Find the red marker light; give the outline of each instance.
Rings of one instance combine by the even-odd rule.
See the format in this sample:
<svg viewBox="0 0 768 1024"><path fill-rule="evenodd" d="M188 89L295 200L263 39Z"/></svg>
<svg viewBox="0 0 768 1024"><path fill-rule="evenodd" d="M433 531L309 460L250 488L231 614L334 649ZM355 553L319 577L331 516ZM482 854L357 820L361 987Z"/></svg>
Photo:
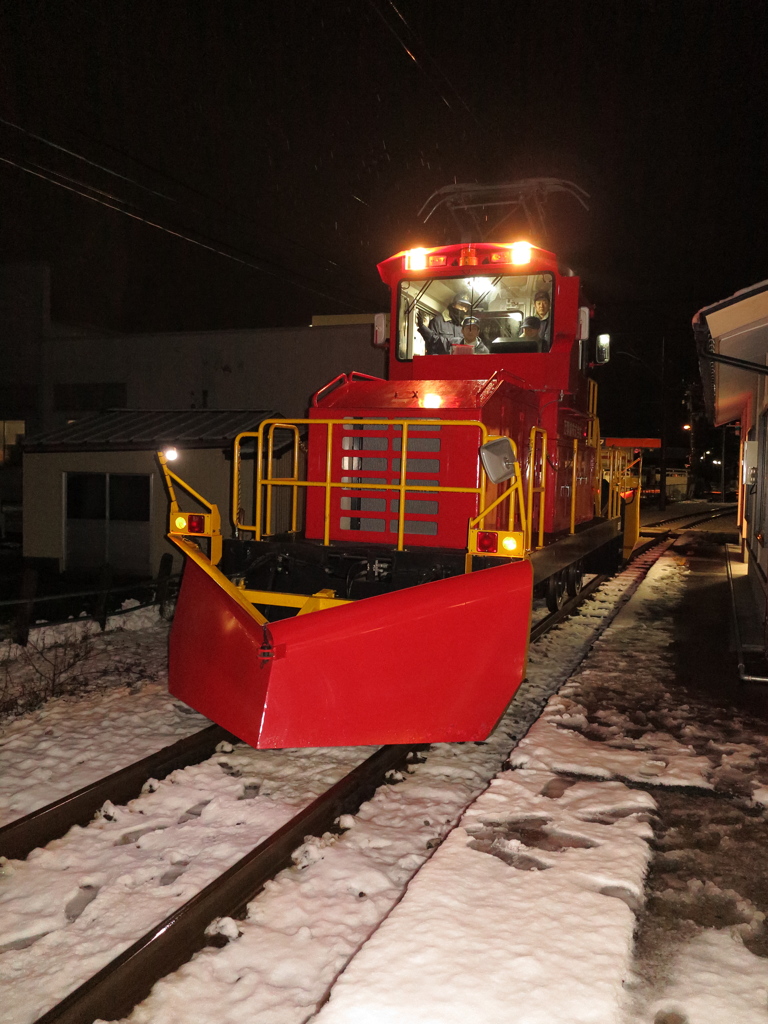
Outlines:
<svg viewBox="0 0 768 1024"><path fill-rule="evenodd" d="M498 550L498 537L497 533L488 531L482 531L477 533L477 548L478 552L487 553L496 553Z"/></svg>
<svg viewBox="0 0 768 1024"><path fill-rule="evenodd" d="M193 514L188 516L187 528L189 533L200 534L205 533L205 515Z"/></svg>

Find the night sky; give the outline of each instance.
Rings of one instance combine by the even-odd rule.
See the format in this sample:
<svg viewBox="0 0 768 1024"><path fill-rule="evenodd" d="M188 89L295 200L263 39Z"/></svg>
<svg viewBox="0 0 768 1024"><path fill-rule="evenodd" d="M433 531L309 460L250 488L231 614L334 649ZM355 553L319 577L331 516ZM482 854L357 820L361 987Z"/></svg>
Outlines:
<svg viewBox="0 0 768 1024"><path fill-rule="evenodd" d="M313 313L370 312L387 306L374 264L405 247L459 240L453 222L444 215L422 224L417 212L433 191L455 181L502 182L530 176L565 177L591 194L588 213L566 196L549 202L545 236L512 222L498 241L524 237L552 249L580 275L597 311L597 327L612 333L617 352L602 376L604 429L625 433L653 431L661 400L653 398L665 339L668 416L684 421L680 403L686 378L695 375L690 319L698 308L768 276L763 185L768 164L766 54L768 7L762 0L499 2L364 0L352 3L137 0L3 0L0 4L0 118L0 152L2 223L0 261L46 260L53 266L53 313L60 320L122 331L306 324ZM229 259L51 184L50 178L237 258Z"/></svg>

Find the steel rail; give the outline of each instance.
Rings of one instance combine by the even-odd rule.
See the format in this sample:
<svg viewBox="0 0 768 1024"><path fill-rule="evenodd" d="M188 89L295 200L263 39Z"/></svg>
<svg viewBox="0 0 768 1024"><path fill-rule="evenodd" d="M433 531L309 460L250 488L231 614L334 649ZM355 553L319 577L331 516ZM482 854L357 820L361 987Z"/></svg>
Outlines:
<svg viewBox="0 0 768 1024"><path fill-rule="evenodd" d="M620 573L595 576L586 584L582 587L578 594L566 601L561 608L547 616L531 629L530 636L530 643L535 642L557 625L575 612L581 604L605 583ZM650 548L664 543L665 539L664 535L659 535L648 539L647 543L637 546L620 572L626 571L637 557L646 554ZM661 555L672 542L669 541L657 554Z"/></svg>
<svg viewBox="0 0 768 1024"><path fill-rule="evenodd" d="M574 613L582 603L598 589L604 583L613 577L609 574L596 576L581 588L578 594L565 602L560 609L550 614L530 630L530 642L532 643L538 640L558 624Z"/></svg>
<svg viewBox="0 0 768 1024"><path fill-rule="evenodd" d="M23 859L34 849L62 836L74 825L87 825L107 800L120 805L138 796L147 780L151 778L162 779L175 770L203 761L214 753L217 745L222 741L241 742L218 725L212 725L86 786L77 791L5 825L0 830L0 855L10 859Z"/></svg>
<svg viewBox="0 0 768 1024"><path fill-rule="evenodd" d="M129 1014L135 1005L147 996L155 982L184 964L207 943L206 929L216 918L242 915L248 904L271 878L291 863L291 855L308 835L321 835L333 826L340 815L356 812L385 780L387 772L402 766L410 753L424 749L424 745L389 745L380 749L221 875L38 1019L36 1024L88 1024L96 1019L117 1020Z"/></svg>
<svg viewBox="0 0 768 1024"><path fill-rule="evenodd" d="M641 530L654 528L681 521L681 520L693 518L695 522L688 525L695 525L700 522L704 522L716 518L732 514L737 508L737 503L732 503L725 509L717 510L711 509L704 513L700 512L684 515L672 517L650 523L641 524Z"/></svg>

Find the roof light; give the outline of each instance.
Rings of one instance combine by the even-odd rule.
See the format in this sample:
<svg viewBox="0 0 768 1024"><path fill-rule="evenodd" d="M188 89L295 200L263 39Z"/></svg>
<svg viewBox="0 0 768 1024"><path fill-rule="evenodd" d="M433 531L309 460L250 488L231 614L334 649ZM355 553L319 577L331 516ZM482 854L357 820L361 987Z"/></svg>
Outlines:
<svg viewBox="0 0 768 1024"><path fill-rule="evenodd" d="M459 265L464 266L472 266L478 264L478 257L474 245L468 244L462 248L459 261Z"/></svg>
<svg viewBox="0 0 768 1024"><path fill-rule="evenodd" d="M490 257L490 263L510 263L510 256L509 252L502 251L492 253Z"/></svg>
<svg viewBox="0 0 768 1024"><path fill-rule="evenodd" d="M448 257L445 255L429 255L427 261L429 267L448 266Z"/></svg>
<svg viewBox="0 0 768 1024"><path fill-rule="evenodd" d="M519 241L511 245L511 249L512 263L516 265L522 265L531 262L532 247L530 243L523 241Z"/></svg>
<svg viewBox="0 0 768 1024"><path fill-rule="evenodd" d="M426 269L427 263L427 248L415 248L405 252L405 267L409 270L422 270Z"/></svg>
<svg viewBox="0 0 768 1024"><path fill-rule="evenodd" d="M428 393L423 396L421 403L423 408L439 408L442 406L443 400L441 396L435 393Z"/></svg>
<svg viewBox="0 0 768 1024"><path fill-rule="evenodd" d="M163 451L164 457L169 461L175 461L178 457L178 450L174 447L168 447Z"/></svg>

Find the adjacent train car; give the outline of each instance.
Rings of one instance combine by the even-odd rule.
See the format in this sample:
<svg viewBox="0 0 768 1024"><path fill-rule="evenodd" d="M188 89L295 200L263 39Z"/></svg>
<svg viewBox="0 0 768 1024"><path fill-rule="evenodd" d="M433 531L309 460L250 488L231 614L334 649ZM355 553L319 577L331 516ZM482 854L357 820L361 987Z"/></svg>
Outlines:
<svg viewBox="0 0 768 1024"><path fill-rule="evenodd" d="M170 538L188 556L170 639L169 679L173 693L256 748L479 740L487 737L524 677L533 593L542 592L553 610L580 588L582 572L615 568L622 546L621 497L640 500L622 451L601 449L592 367L608 359L608 339L590 337L590 312L576 277L551 253L524 242L463 244L401 252L378 267L392 294L388 379L343 373L315 394L305 420L268 420L235 441L232 508L233 538L222 539L218 510L188 488L159 455L171 497ZM204 507L204 513L183 511L175 496L179 486Z"/></svg>

